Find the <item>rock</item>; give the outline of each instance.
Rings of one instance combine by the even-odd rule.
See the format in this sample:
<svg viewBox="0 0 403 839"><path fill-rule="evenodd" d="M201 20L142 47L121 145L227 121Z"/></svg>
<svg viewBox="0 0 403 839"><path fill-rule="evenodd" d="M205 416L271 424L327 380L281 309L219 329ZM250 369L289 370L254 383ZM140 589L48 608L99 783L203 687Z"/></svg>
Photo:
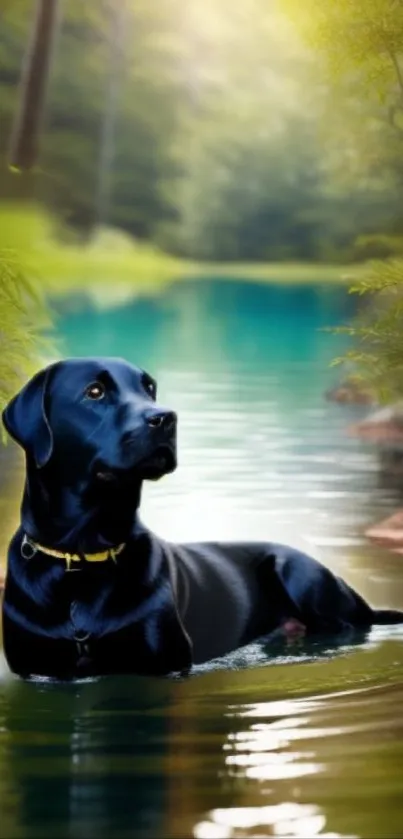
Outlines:
<svg viewBox="0 0 403 839"><path fill-rule="evenodd" d="M386 485L388 487L402 488L403 468L403 448L390 447L390 449L384 446L379 449L378 458L381 475L387 475L388 479L393 478L397 481L390 483L389 479Z"/></svg>
<svg viewBox="0 0 403 839"><path fill-rule="evenodd" d="M403 553L403 510L400 510L393 515L382 521L378 524L369 528L365 531L365 535L373 542L381 546L388 548L394 552L399 553Z"/></svg>
<svg viewBox="0 0 403 839"><path fill-rule="evenodd" d="M375 400L373 394L360 382L352 378L346 380L339 385L329 390L325 394L325 398L329 401L333 401L342 404L374 404Z"/></svg>
<svg viewBox="0 0 403 839"><path fill-rule="evenodd" d="M376 443L389 445L398 449L403 448L403 403L396 403L395 405L387 406L375 411L359 423L349 427L349 433L353 435Z"/></svg>

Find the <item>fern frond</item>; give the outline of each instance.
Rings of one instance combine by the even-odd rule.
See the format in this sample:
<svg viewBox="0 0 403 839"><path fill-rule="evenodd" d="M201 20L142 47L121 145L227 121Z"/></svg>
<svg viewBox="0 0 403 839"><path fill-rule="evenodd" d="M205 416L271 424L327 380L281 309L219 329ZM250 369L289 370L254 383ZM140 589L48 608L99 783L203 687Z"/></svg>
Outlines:
<svg viewBox="0 0 403 839"><path fill-rule="evenodd" d="M350 292L362 296L367 295L369 299L352 322L330 330L335 333L348 335L354 339L354 346L341 357L334 360L333 364L348 364L349 369L361 377L363 382L372 389L380 401L402 398L403 394L403 259L396 258L388 261L378 261L372 263L367 275L350 288Z"/></svg>
<svg viewBox="0 0 403 839"><path fill-rule="evenodd" d="M52 353L53 349L50 339L45 335L51 326L51 316L42 295L24 270L16 254L8 250L0 250L0 410L16 390L20 387L23 380L33 374L38 366L40 357Z"/></svg>

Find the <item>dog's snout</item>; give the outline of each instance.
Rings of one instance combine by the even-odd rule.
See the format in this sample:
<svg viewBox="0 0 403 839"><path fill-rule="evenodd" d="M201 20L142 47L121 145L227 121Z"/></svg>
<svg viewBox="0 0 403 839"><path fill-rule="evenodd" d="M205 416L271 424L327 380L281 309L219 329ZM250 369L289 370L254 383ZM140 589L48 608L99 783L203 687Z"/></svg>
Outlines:
<svg viewBox="0 0 403 839"><path fill-rule="evenodd" d="M156 429L161 429L165 431L170 431L174 429L176 425L177 419L177 415L172 411L166 411L160 410L148 415L146 418L146 421L149 427Z"/></svg>

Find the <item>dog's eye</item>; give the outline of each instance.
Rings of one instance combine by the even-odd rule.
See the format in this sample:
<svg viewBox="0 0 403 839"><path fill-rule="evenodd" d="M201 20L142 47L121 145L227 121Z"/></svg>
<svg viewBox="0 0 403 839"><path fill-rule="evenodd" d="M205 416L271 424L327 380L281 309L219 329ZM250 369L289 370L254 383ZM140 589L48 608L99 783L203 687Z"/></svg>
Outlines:
<svg viewBox="0 0 403 839"><path fill-rule="evenodd" d="M98 400L102 399L105 395L105 388L103 384L99 382L94 382L86 387L85 393L86 397L92 400Z"/></svg>
<svg viewBox="0 0 403 839"><path fill-rule="evenodd" d="M150 379L146 379L144 380L143 381L143 387L152 398L155 399L156 395L156 385L154 381Z"/></svg>

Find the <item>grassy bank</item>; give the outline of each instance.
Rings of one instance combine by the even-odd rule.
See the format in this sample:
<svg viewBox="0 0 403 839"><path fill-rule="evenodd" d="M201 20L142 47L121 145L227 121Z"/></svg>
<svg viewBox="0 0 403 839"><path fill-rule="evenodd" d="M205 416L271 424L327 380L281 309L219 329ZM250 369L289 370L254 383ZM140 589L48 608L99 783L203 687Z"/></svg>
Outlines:
<svg viewBox="0 0 403 839"><path fill-rule="evenodd" d="M342 266L294 263L240 264L203 264L177 259L162 252L148 244L136 243L128 236L118 231L104 230L98 232L88 244L82 245L68 237L65 231L58 229L48 217L36 208L10 205L1 205L0 210L0 246L16 251L26 271L45 291L55 295L64 295L85 290L99 298L111 299L124 297L134 293L157 292L168 284L187 278L201 279L207 277L216 277L271 282L293 283L314 282L340 282L350 270Z"/></svg>
<svg viewBox="0 0 403 839"><path fill-rule="evenodd" d="M258 282L277 282L293 284L313 282L317 283L326 282L337 282L344 281L346 277L357 273L357 268L352 269L348 266L313 263L284 262L280 263L237 263L204 263L192 265L191 275L201 277L212 276L222 278L245 280L249 279Z"/></svg>

